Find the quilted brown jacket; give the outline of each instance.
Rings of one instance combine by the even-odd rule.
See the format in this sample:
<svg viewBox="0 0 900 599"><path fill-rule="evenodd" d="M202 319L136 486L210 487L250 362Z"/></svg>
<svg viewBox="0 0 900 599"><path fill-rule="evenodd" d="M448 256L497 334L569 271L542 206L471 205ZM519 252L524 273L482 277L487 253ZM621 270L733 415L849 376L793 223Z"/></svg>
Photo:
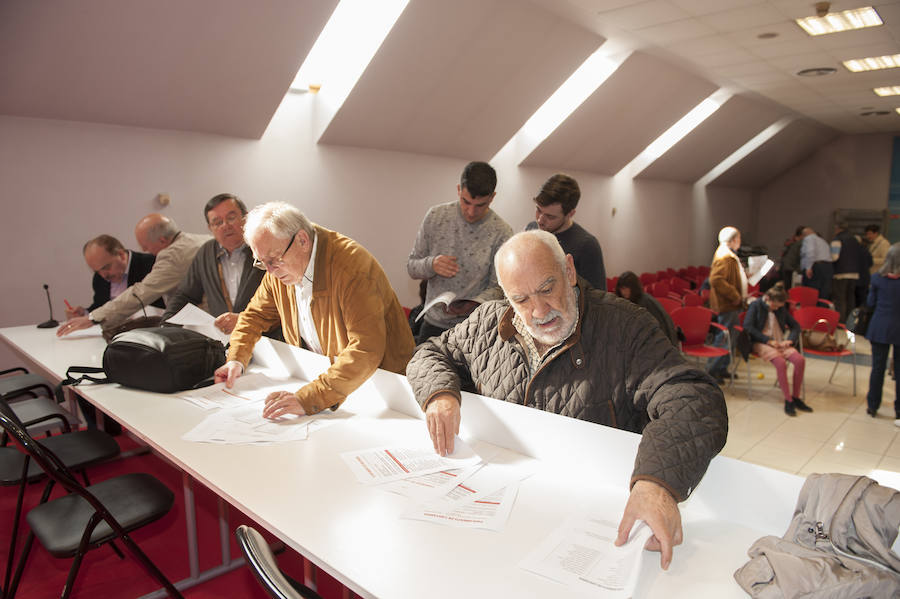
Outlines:
<svg viewBox="0 0 900 599"><path fill-rule="evenodd" d="M661 483L678 501L684 500L698 484L712 458L723 448L727 433L727 416L723 393L704 372L689 365L663 334L653 317L645 310L616 296L590 288L579 278L579 323L571 337L545 359L536 374L531 378L525 351L518 341L512 321L512 310L505 299L484 303L463 322L421 345L407 367L407 376L416 397L423 409L435 394L448 391L459 398L461 389L600 424L643 434L630 483L643 479Z"/></svg>

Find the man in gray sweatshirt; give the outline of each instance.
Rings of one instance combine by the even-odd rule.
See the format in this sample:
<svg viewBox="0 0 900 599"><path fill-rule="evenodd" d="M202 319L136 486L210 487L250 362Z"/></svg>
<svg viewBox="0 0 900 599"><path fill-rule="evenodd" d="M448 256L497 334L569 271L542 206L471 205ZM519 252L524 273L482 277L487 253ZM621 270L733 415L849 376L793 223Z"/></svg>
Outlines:
<svg viewBox="0 0 900 599"><path fill-rule="evenodd" d="M458 200L434 206L428 211L418 232L414 247L408 258L408 273L413 279L427 279L426 305L443 294L446 301L432 305L424 314L424 320L417 343L439 334L465 319L481 302L502 297L493 268L494 253L513 234L510 225L489 208L495 195L496 173L490 165L484 162L470 162L464 169L457 188Z"/></svg>

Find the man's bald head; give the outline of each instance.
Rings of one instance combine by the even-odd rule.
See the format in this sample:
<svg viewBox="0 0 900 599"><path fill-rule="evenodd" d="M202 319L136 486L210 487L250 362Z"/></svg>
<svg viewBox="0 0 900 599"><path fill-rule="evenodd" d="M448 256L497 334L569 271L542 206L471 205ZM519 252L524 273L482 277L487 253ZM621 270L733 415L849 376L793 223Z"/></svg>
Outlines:
<svg viewBox="0 0 900 599"><path fill-rule="evenodd" d="M554 234L539 230L532 230L516 234L504 243L495 256L495 267L499 283L514 310L536 342L548 347L561 343L571 335L577 322L577 307L573 288L576 283L576 275L572 257L565 255Z"/></svg>
<svg viewBox="0 0 900 599"><path fill-rule="evenodd" d="M171 244L174 240L179 231L175 222L168 217L157 213L153 213L142 218L137 224L135 228L135 236L138 243L143 251L156 255Z"/></svg>

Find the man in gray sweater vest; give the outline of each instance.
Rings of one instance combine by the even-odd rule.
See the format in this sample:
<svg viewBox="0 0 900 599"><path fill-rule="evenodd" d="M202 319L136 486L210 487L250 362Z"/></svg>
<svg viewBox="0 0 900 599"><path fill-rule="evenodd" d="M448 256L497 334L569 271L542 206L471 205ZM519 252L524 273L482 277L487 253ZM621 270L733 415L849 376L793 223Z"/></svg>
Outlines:
<svg viewBox="0 0 900 599"><path fill-rule="evenodd" d="M489 207L495 195L496 173L488 163L471 161L465 168L457 186L458 200L432 207L426 215L418 232L414 247L408 258L408 273L413 279L427 279L426 305L443 295L445 300L424 311L424 320L417 343L436 335L462 321L481 303L501 296L493 266L494 255L499 248L512 234L512 228Z"/></svg>

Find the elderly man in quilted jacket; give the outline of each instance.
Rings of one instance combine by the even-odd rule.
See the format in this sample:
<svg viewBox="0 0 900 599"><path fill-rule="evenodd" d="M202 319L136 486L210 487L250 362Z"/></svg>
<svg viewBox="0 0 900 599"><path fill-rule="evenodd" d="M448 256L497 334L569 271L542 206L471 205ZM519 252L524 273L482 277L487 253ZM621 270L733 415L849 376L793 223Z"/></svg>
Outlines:
<svg viewBox="0 0 900 599"><path fill-rule="evenodd" d="M459 430L462 390L477 391L484 395L642 434L630 484L631 490L615 543L623 544L637 518L646 521L654 533L647 548L661 551L661 566L668 569L673 547L682 541L681 519L677 504L691 493L726 440L727 418L724 397L716 384L703 371L689 366L661 331L653 317L641 307L591 287L582 279L577 279L571 256L564 255L554 235L534 230L516 234L503 245L495 257L496 274L507 299L483 303L462 323L421 345L407 367L407 376L418 401L425 411L428 428L436 451L442 454L453 451L453 439Z"/></svg>

